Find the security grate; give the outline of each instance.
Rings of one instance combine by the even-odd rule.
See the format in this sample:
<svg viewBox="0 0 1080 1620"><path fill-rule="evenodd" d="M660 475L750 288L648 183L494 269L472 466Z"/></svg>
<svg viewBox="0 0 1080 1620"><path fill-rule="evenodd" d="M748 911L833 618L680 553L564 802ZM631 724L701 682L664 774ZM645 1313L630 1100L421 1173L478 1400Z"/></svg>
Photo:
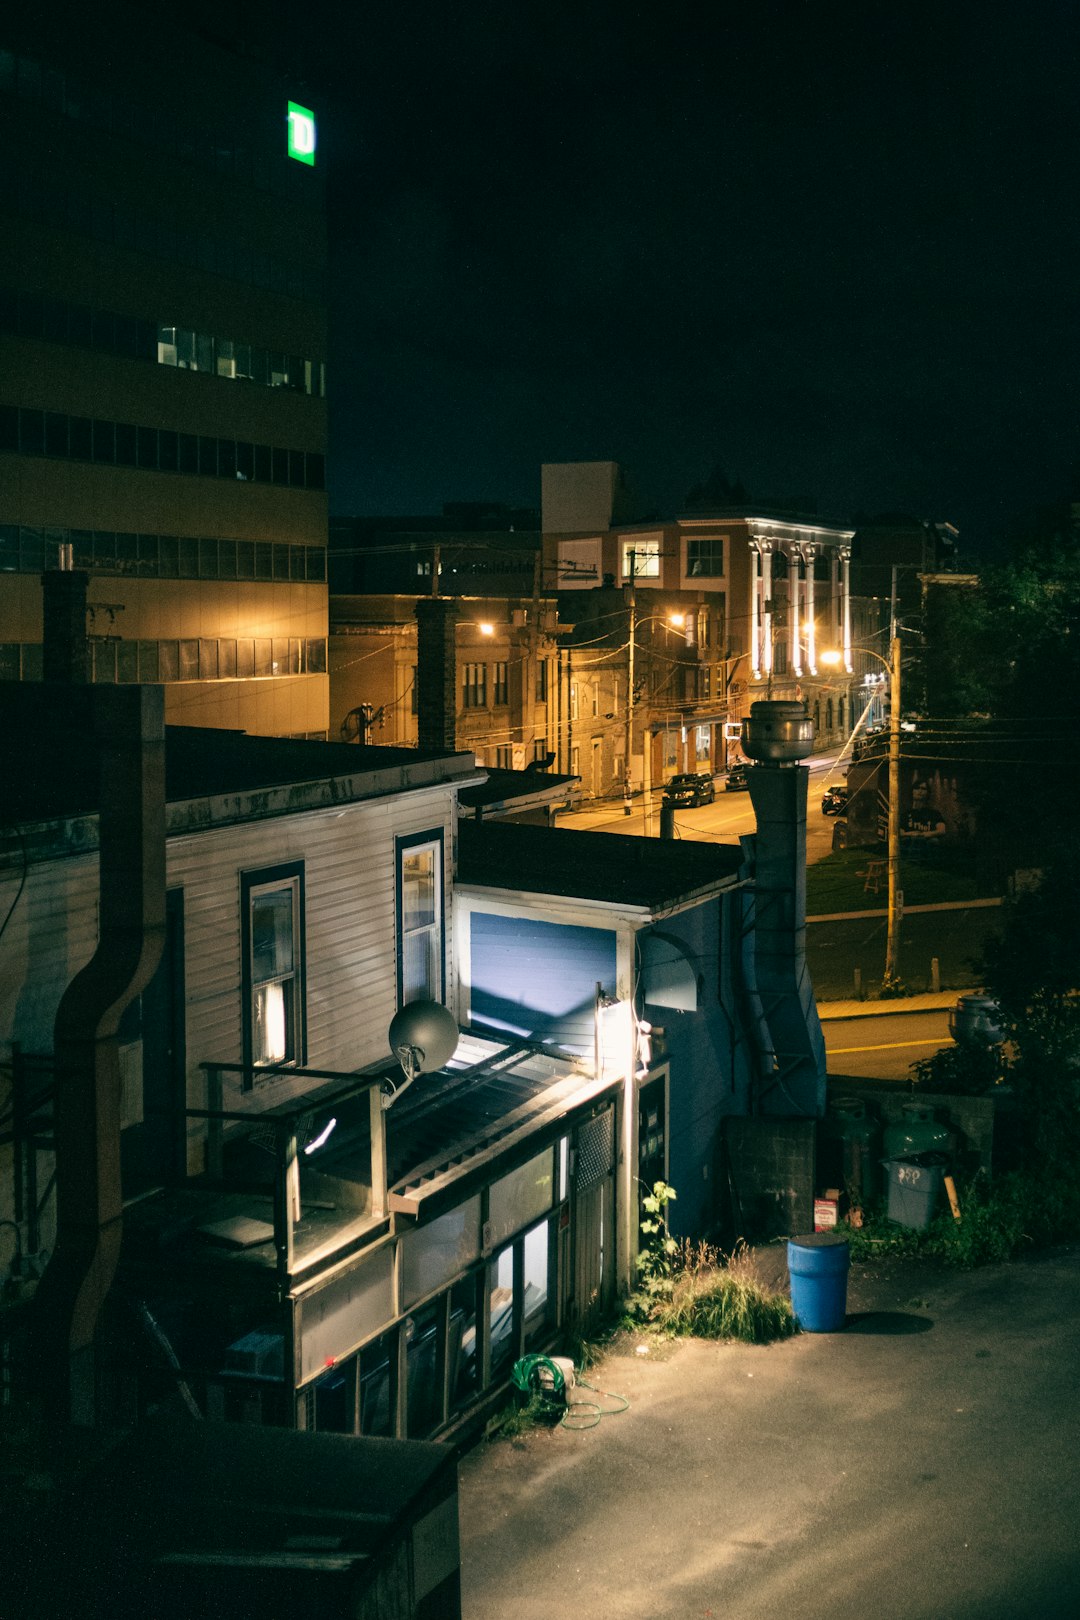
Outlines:
<svg viewBox="0 0 1080 1620"><path fill-rule="evenodd" d="M583 1125L578 1129L575 1176L575 1191L580 1192L597 1183L612 1170L614 1163L614 1108L609 1108Z"/></svg>

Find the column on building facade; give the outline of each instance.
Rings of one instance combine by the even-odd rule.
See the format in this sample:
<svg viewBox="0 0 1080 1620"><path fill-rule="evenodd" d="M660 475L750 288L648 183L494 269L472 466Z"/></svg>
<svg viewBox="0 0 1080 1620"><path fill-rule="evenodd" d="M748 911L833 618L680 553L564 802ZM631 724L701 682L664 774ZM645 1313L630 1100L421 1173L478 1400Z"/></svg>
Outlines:
<svg viewBox="0 0 1080 1620"><path fill-rule="evenodd" d="M840 628L839 570L837 549L831 548L829 559L829 635L830 647L834 649L838 647L841 639Z"/></svg>
<svg viewBox="0 0 1080 1620"><path fill-rule="evenodd" d="M789 567L788 571L789 585L789 605L790 625L789 629L790 645L790 662L793 673L797 677L802 676L801 637L800 619L802 608L801 571L802 555L801 548L793 545L789 552Z"/></svg>
<svg viewBox="0 0 1080 1620"><path fill-rule="evenodd" d="M767 675L771 675L773 666L772 559L772 547L769 541L761 546L762 637L761 662L762 671Z"/></svg>
<svg viewBox="0 0 1080 1620"><path fill-rule="evenodd" d="M853 668L852 661L850 592L850 547L840 547L842 578L842 647L845 672L851 673Z"/></svg>
<svg viewBox="0 0 1080 1620"><path fill-rule="evenodd" d="M761 672L760 645L760 623L759 619L761 583L760 552L756 543L751 542L749 547L750 565L750 647L751 665L754 676L759 676Z"/></svg>
<svg viewBox="0 0 1080 1620"><path fill-rule="evenodd" d="M810 675L817 675L816 657L815 584L815 570L818 548L812 545L805 548L804 555L806 560L805 595L807 665Z"/></svg>

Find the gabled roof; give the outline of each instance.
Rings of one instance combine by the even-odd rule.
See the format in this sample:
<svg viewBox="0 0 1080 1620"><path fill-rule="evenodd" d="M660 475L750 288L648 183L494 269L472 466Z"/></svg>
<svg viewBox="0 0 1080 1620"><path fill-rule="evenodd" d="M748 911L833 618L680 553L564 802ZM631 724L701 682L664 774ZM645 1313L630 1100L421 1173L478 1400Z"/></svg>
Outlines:
<svg viewBox="0 0 1080 1620"><path fill-rule="evenodd" d="M506 822L462 822L459 826L457 883L634 906L656 911L736 885L743 862L742 850L737 846L540 827Z"/></svg>

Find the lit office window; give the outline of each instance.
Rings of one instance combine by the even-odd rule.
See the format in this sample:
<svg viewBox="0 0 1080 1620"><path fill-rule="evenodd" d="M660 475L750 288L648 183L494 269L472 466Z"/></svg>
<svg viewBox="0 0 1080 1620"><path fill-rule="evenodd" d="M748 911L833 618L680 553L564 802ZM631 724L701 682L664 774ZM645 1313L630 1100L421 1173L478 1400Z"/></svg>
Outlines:
<svg viewBox="0 0 1080 1620"><path fill-rule="evenodd" d="M657 578L660 574L660 540L639 540L624 541L623 550L623 579L638 578Z"/></svg>

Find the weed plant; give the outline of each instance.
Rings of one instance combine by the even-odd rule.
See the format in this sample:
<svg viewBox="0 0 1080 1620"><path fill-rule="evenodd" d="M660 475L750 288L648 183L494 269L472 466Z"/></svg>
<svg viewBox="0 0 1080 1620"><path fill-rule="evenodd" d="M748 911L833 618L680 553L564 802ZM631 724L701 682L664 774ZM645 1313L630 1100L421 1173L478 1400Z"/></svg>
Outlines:
<svg viewBox="0 0 1080 1620"><path fill-rule="evenodd" d="M790 1336L798 1330L789 1299L763 1286L753 1273L753 1256L742 1241L727 1258L708 1244L682 1244L676 1261L670 1296L659 1305L654 1322L659 1331L676 1336L688 1336L762 1344Z"/></svg>
<svg viewBox="0 0 1080 1620"><path fill-rule="evenodd" d="M992 1181L980 1174L959 1188L961 1218L957 1221L947 1209L935 1216L925 1230L908 1229L888 1219L880 1206L864 1212L861 1228L840 1223L853 1260L866 1261L888 1255L934 1259L962 1269L1009 1261L1030 1249L1080 1236L1080 1189L1064 1179L1033 1177L1016 1171Z"/></svg>

